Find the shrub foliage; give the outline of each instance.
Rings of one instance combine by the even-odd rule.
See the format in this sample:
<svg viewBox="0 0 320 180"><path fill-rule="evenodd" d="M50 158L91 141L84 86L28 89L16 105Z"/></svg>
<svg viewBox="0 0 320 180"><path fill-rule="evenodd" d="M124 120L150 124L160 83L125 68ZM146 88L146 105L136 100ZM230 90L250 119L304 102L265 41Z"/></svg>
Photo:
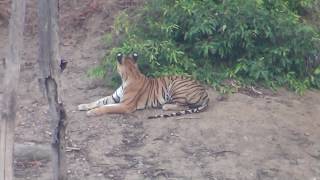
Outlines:
<svg viewBox="0 0 320 180"><path fill-rule="evenodd" d="M270 87L286 86L300 92L308 88L320 88L319 45L319 30L307 24L302 16L304 11L312 6L313 0L198 0L149 0L141 9L137 9L132 13L121 13L117 18L114 25L114 33L107 38L109 43L113 42L115 46L106 54L104 67L115 62L114 57L117 52L129 53L133 51L140 53L140 67L145 74L152 76L175 74L189 74L204 82L217 87L224 79L235 79L245 84L258 84ZM99 68L91 72L97 74L103 74L104 68Z"/></svg>

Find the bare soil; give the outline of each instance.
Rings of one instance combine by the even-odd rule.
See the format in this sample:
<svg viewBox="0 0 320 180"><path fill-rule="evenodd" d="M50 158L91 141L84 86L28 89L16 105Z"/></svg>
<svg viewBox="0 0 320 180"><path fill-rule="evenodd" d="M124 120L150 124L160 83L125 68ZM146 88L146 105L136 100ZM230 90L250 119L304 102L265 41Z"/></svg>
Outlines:
<svg viewBox="0 0 320 180"><path fill-rule="evenodd" d="M219 98L218 93L213 90L209 89L211 101L209 108L206 112L173 118L148 120L147 116L162 112L158 110L145 110L126 115L106 115L99 117L86 117L84 112L80 112L76 110L78 104L92 101L111 93L112 89L108 88L103 80L90 79L86 74L87 70L100 62L110 45L103 42L104 35L110 33L115 14L128 7L133 8L138 2L121 0L60 0L61 40L61 56L69 62L62 78L62 95L68 116L67 135L69 147L76 147L81 149L67 152L68 176L70 180L98 180L102 179L127 180L153 179L238 180L320 180L320 91L308 91L302 97L285 90L280 90L276 93L268 93L255 97L241 93L235 93L226 98ZM50 129L50 122L47 111L48 107L38 87L37 53L38 54L36 5L34 0L29 0L28 5L28 11L25 42L25 50L21 67L21 77L19 87L19 96L16 133L16 142L20 144L34 144L48 146L51 140ZM23 159L15 158L15 175L17 180L30 179L49 180L51 171L50 161L46 158ZM8 30L6 23L2 19L0 30L0 83L2 83L4 65L1 63L6 53ZM3 89L0 85L0 101Z"/></svg>

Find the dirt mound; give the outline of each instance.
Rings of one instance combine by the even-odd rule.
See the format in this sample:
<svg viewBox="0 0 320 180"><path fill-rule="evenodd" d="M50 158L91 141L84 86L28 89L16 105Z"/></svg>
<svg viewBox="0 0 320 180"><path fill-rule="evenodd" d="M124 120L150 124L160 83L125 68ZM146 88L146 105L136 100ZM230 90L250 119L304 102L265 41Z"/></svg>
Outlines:
<svg viewBox="0 0 320 180"><path fill-rule="evenodd" d="M79 180L122 179L218 179L222 180L257 179L279 179L283 180L320 179L320 93L311 91L301 97L289 92L282 90L274 95L268 94L253 97L239 93L231 95L227 98L219 98L216 92L209 90L211 102L206 112L175 118L147 120L148 115L162 112L158 110L138 111L130 115L108 115L92 118L86 118L85 113L75 110L78 104L95 100L105 95L112 93L112 89L107 88L102 80L93 80L88 78L86 73L89 68L98 64L103 57L109 45L102 41L104 35L110 32L115 15L123 9L137 5L141 1L119 0L60 0L61 42L61 55L70 62L62 77L62 94L68 116L68 125L67 130L68 146L74 149L67 152L68 172L69 179ZM37 20L35 0L29 0L25 42L25 50L21 67L21 77L19 87L16 141L21 144L28 142L42 146L47 147L50 142L51 136L47 111L48 107L38 88L37 60ZM15 159L15 171L16 179L37 179L42 180L51 179L50 163L45 159ZM7 43L7 26L3 25L0 28L0 62L5 57L5 50ZM3 67L0 63L0 83L3 76ZM2 95L0 85L0 100Z"/></svg>

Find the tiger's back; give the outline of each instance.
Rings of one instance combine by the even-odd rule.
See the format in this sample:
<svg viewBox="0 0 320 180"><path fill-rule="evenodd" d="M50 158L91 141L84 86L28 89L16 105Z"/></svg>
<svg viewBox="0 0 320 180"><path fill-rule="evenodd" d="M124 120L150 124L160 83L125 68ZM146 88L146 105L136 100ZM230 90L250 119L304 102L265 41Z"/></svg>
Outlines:
<svg viewBox="0 0 320 180"><path fill-rule="evenodd" d="M201 106L204 102L208 100L208 95L204 86L201 85L201 84L189 77L183 76L165 76L167 77L152 78L148 78L144 83L145 88L139 93L140 97L138 101L137 109L155 108L159 108L166 104L175 104L188 107L193 108Z"/></svg>

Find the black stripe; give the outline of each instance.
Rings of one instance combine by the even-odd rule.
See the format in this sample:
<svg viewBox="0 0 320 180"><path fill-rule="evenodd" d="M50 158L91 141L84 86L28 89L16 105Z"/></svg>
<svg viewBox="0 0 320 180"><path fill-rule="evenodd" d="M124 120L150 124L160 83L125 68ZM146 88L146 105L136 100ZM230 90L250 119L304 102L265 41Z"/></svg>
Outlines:
<svg viewBox="0 0 320 180"><path fill-rule="evenodd" d="M191 81L187 79L188 80L185 80L177 81L178 84L173 88L178 89L185 86L186 85L190 83L191 84L193 84L193 82L191 82Z"/></svg>
<svg viewBox="0 0 320 180"><path fill-rule="evenodd" d="M102 102L104 105L109 104L107 102L107 98L104 98Z"/></svg>
<svg viewBox="0 0 320 180"><path fill-rule="evenodd" d="M162 97L165 101L166 99L166 93L164 87L162 87Z"/></svg>
<svg viewBox="0 0 320 180"><path fill-rule="evenodd" d="M194 89L199 89L199 91L202 87L202 85L198 84L194 84L189 87L187 88L191 90Z"/></svg>
<svg viewBox="0 0 320 180"><path fill-rule="evenodd" d="M114 95L111 96L113 100L115 103L120 103L118 102L117 101L117 100L112 96ZM120 101L120 99L118 100Z"/></svg>
<svg viewBox="0 0 320 180"><path fill-rule="evenodd" d="M163 78L162 77L163 84L164 82L164 87L167 88L168 88L166 80Z"/></svg>
<svg viewBox="0 0 320 180"><path fill-rule="evenodd" d="M156 79L155 79L152 84L151 89L150 89L152 97L151 96L150 102L152 107L154 108L156 97L155 87L156 83Z"/></svg>
<svg viewBox="0 0 320 180"><path fill-rule="evenodd" d="M172 95L172 97L177 96L184 94L188 93L186 91L188 90L182 90L184 91L181 90L179 91L175 91ZM182 96L186 97L186 95L184 95Z"/></svg>
<svg viewBox="0 0 320 180"><path fill-rule="evenodd" d="M180 99L184 100L186 103L187 101L186 97L173 97L172 100L174 102L176 102Z"/></svg>
<svg viewBox="0 0 320 180"><path fill-rule="evenodd" d="M118 94L117 90L116 90L115 94L120 100L120 96Z"/></svg>
<svg viewBox="0 0 320 180"><path fill-rule="evenodd" d="M148 93L147 99L145 103L145 107L143 108L146 108L147 107L150 95L150 91ZM151 84L150 85L150 80L152 83L152 79L151 79L145 83L147 83L146 91L147 90L149 90L149 88L148 88Z"/></svg>
<svg viewBox="0 0 320 180"><path fill-rule="evenodd" d="M117 95L117 92L116 92L112 95L113 99L119 99L114 102L116 102L120 101L120 96ZM116 97L114 97L115 94Z"/></svg>
<svg viewBox="0 0 320 180"><path fill-rule="evenodd" d="M190 114L193 113L189 110L185 110L185 114Z"/></svg>

